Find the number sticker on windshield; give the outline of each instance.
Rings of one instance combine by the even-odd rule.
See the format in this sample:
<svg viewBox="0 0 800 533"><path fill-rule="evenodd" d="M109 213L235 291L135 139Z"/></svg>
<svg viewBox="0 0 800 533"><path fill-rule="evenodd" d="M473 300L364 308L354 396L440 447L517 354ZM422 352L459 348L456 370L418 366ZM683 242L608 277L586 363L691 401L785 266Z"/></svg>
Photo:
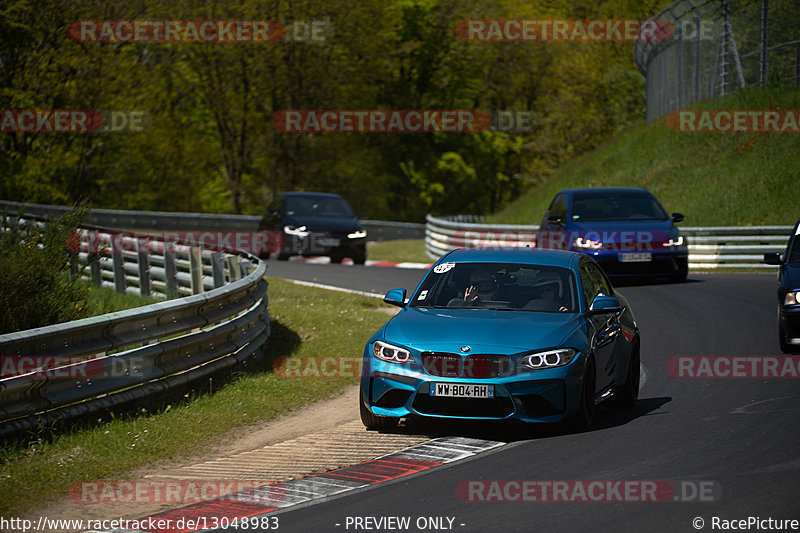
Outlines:
<svg viewBox="0 0 800 533"><path fill-rule="evenodd" d="M441 274L447 272L453 268L457 265L453 262L445 262L447 263L442 263L433 268L434 273Z"/></svg>

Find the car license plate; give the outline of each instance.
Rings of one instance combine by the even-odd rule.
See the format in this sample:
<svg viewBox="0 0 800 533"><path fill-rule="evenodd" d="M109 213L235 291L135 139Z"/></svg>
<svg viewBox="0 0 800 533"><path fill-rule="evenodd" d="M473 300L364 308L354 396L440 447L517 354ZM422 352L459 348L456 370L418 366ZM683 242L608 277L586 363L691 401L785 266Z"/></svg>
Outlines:
<svg viewBox="0 0 800 533"><path fill-rule="evenodd" d="M331 238L321 238L317 239L317 244L321 246L330 247L335 247L340 245L340 241L339 239Z"/></svg>
<svg viewBox="0 0 800 533"><path fill-rule="evenodd" d="M648 252L646 253L620 253L618 257L620 262L652 262L652 254Z"/></svg>
<svg viewBox="0 0 800 533"><path fill-rule="evenodd" d="M475 384L443 383L432 383L430 395L433 396L450 397L467 398L494 398L494 390L493 385Z"/></svg>

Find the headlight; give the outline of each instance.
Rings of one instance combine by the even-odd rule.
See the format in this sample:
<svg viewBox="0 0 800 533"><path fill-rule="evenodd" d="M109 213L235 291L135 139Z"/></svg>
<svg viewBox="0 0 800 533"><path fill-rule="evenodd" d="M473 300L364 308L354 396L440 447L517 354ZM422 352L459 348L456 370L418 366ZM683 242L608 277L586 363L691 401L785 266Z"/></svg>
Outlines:
<svg viewBox="0 0 800 533"><path fill-rule="evenodd" d="M537 352L524 356L519 362L518 366L523 366L532 369L539 369L563 366L571 362L578 353L576 350L569 348L563 348Z"/></svg>
<svg viewBox="0 0 800 533"><path fill-rule="evenodd" d="M663 243L663 247L682 246L684 243L684 239L682 235L678 235L678 236L671 238Z"/></svg>
<svg viewBox="0 0 800 533"><path fill-rule="evenodd" d="M305 225L298 228L293 228L287 225L283 229L284 233L295 236L304 237L308 236L311 233L307 229Z"/></svg>
<svg viewBox="0 0 800 533"><path fill-rule="evenodd" d="M784 301L784 305L793 305L800 304L800 291L793 291L787 293Z"/></svg>
<svg viewBox="0 0 800 533"><path fill-rule="evenodd" d="M586 238L579 237L575 239L574 243L577 248L586 249L590 249L595 250L599 249L603 246L602 242Z"/></svg>
<svg viewBox="0 0 800 533"><path fill-rule="evenodd" d="M367 236L367 232L363 230L359 230L348 234L347 237L350 239L354 239L363 238Z"/></svg>
<svg viewBox="0 0 800 533"><path fill-rule="evenodd" d="M408 350L380 341L375 341L372 350L374 356L381 360L393 363L401 363L413 362L413 358Z"/></svg>

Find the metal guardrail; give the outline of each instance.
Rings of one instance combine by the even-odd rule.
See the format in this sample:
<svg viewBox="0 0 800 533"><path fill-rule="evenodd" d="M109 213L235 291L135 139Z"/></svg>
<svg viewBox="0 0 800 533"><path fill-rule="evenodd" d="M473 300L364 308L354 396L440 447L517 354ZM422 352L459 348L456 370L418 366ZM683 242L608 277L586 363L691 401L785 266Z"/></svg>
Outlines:
<svg viewBox="0 0 800 533"><path fill-rule="evenodd" d="M178 246L167 252L162 243L153 253L110 251L110 257L103 257L90 269L94 281L142 293L153 275L153 292L168 292L171 285L176 293L195 293L189 296L142 307L40 328L0 335L0 350L5 368L22 368L26 361L35 366L44 359L45 366L0 379L0 437L59 420L131 403L233 367L255 353L266 341L270 332L267 302L266 262L244 254L225 254ZM85 261L88 253L80 252Z"/></svg>
<svg viewBox="0 0 800 533"><path fill-rule="evenodd" d="M797 29L797 2L771 2L764 0L677 0L657 13L650 20L670 23L674 31L668 40L640 40L635 42L633 53L637 67L646 78L646 117L648 123L672 111L686 108L696 102L724 96L747 86L761 86L778 83L800 85L800 34Z"/></svg>
<svg viewBox="0 0 800 533"><path fill-rule="evenodd" d="M92 209L86 221L89 225L110 229L150 231L254 231L258 229L262 217L256 216L196 213L120 210ZM371 220L363 220L362 225L367 232L369 240L378 241L404 239L422 239L426 230L424 224ZM70 211L70 207L15 202L0 200L0 211L5 211L10 215L14 215L23 207L26 214L39 216L60 217Z"/></svg>
<svg viewBox="0 0 800 533"><path fill-rule="evenodd" d="M682 227L681 232L688 241L689 257L689 268L693 270L742 268L753 269L776 269L762 261L764 252L783 252L793 226L728 227ZM539 225L507 225L468 223L427 215L425 246L429 256L434 259L455 248L469 247L536 247Z"/></svg>

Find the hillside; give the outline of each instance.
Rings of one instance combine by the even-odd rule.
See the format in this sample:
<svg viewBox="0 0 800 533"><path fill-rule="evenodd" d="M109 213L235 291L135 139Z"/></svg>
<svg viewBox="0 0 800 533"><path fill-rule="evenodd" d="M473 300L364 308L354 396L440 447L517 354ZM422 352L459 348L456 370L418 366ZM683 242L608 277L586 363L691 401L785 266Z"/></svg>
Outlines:
<svg viewBox="0 0 800 533"><path fill-rule="evenodd" d="M489 223L538 224L555 193L564 188L592 186L642 186L653 192L669 212L677 211L686 214L686 226L793 224L800 215L800 207L795 200L800 186L800 133L773 133L678 132L670 130L664 117L648 126L643 124L628 128L597 149L559 168L550 179L532 188L504 209L488 218ZM698 109L800 110L800 89L767 89L752 89L692 107Z"/></svg>

